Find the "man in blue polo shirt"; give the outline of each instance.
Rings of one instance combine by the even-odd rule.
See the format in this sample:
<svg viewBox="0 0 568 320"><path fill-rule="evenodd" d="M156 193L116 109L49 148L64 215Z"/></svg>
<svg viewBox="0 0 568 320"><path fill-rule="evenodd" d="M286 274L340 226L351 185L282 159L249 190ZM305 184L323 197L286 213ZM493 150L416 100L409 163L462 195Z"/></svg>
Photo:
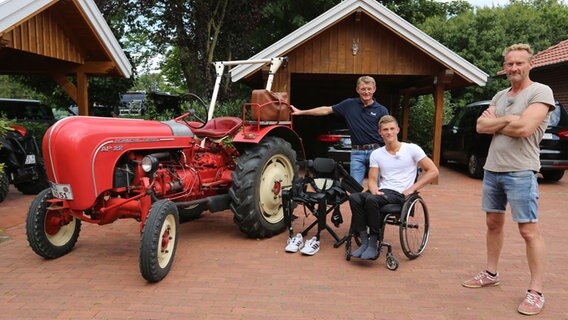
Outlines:
<svg viewBox="0 0 568 320"><path fill-rule="evenodd" d="M362 185L369 162L369 158L372 151L384 145L384 143L378 132L378 123L381 117L389 114L387 108L375 101L373 97L376 90L376 83L373 77L367 76L362 76L357 81L356 91L360 96L357 98L349 98L339 103L332 106L322 106L306 110L300 110L291 105L294 116L302 115L321 116L332 114L344 117L351 132L352 149L350 161L350 175Z"/></svg>

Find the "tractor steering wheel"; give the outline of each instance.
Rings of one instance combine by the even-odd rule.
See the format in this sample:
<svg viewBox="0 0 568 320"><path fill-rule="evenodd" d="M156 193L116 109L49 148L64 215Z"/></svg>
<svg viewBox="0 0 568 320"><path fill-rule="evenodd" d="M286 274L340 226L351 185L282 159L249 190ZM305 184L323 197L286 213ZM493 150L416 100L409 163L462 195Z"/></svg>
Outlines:
<svg viewBox="0 0 568 320"><path fill-rule="evenodd" d="M186 117L185 116L182 120L191 128L196 129L200 129L204 127L206 125L207 121L203 120L200 116L199 117L195 111L196 110L188 110L189 112ZM200 97L195 94L191 93L187 93L181 96L182 101L183 100L188 101L190 100L188 98L192 97L196 99L200 102L206 115L208 110L207 104L200 98ZM197 122L193 121L189 122L186 120L186 118L193 117L198 120Z"/></svg>

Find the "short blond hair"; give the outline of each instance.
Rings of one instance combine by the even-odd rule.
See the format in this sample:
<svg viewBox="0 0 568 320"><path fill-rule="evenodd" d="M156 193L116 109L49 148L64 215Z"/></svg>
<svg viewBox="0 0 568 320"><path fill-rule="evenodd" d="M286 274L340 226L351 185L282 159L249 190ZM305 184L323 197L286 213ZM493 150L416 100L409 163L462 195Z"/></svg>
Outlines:
<svg viewBox="0 0 568 320"><path fill-rule="evenodd" d="M376 82L374 78L370 76L362 76L358 78L356 86L357 86L357 89L361 83L370 84L374 86L376 89Z"/></svg>
<svg viewBox="0 0 568 320"><path fill-rule="evenodd" d="M504 49L503 53L503 57L506 57L507 54L512 51L523 51L523 50L529 53L529 60L532 59L533 53L533 51L529 44L521 43L516 43L518 44L514 44Z"/></svg>
<svg viewBox="0 0 568 320"><path fill-rule="evenodd" d="M394 122L398 128L398 123L395 117L394 117L390 115L384 115L386 116L382 116L379 121L379 128L381 128L383 124L389 123L393 123Z"/></svg>

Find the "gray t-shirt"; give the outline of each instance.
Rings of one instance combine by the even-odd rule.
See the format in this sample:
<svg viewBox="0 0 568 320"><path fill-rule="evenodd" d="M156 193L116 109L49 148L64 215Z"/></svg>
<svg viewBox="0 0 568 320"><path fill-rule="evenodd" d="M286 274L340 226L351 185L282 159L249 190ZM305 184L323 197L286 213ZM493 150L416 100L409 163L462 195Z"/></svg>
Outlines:
<svg viewBox="0 0 568 320"><path fill-rule="evenodd" d="M527 170L539 171L540 167L539 150L539 144L547 127L550 115L550 111L545 119L535 131L529 136L525 138L517 137L511 137L503 134L497 133L493 136L490 146L488 155L484 169L495 172L511 172ZM514 97L508 97L507 92L511 89L508 88L498 92L493 98L490 105L496 107L496 116L499 117L510 114L519 115L530 105L534 103L543 103L549 105L549 111L553 109L555 103L552 91L548 86L535 82L520 92Z"/></svg>

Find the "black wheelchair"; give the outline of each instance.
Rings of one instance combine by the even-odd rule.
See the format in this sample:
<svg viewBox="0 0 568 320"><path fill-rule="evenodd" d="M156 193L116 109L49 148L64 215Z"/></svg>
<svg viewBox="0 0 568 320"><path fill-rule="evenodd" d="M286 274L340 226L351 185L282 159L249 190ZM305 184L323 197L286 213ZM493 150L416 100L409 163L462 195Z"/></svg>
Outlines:
<svg viewBox="0 0 568 320"><path fill-rule="evenodd" d="M298 165L305 172L303 177L295 176L291 186L285 186L282 192L282 200L285 223L289 231L290 237L293 236L292 220L294 219L293 210L299 204L303 205L306 216L311 212L317 219L301 232L304 238L310 230L317 226L316 238L319 240L321 231L325 230L330 233L335 241L334 247L338 247L345 241L346 237L340 238L332 228L327 224L327 216L331 213L331 221L336 228L343 222L340 207L349 197L349 193L358 192L363 191L361 185L350 176L340 164L332 159L326 158L316 158L312 160L299 161Z"/></svg>
<svg viewBox="0 0 568 320"><path fill-rule="evenodd" d="M416 192L407 197L403 204L388 204L380 208L380 212L385 215L383 227L379 232L378 244L379 257L383 247L387 247L386 260L386 268L393 271L398 268L399 262L392 252L392 245L384 241L384 233L386 225L395 225L399 227L399 235L401 248L406 257L411 260L420 256L426 248L429 238L429 216L426 204L422 197ZM348 262L351 258L352 246L352 239L354 238L356 243L360 245L360 240L357 234L350 232L344 241L345 243L345 257Z"/></svg>

